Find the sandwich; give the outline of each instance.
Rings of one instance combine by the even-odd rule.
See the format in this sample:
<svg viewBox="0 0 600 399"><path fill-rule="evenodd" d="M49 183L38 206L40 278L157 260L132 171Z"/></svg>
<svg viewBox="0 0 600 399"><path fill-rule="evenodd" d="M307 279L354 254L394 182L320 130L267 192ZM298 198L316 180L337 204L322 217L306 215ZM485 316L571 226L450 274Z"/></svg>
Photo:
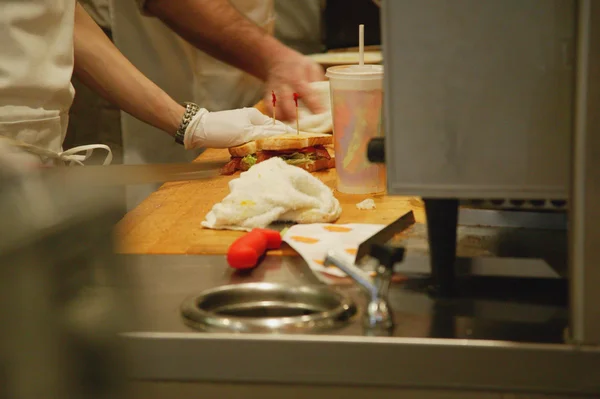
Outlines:
<svg viewBox="0 0 600 399"><path fill-rule="evenodd" d="M329 169L335 166L334 158L330 156L329 152L325 146L333 144L333 137L329 134L302 133L296 134L288 134L252 141L239 146L229 148L231 159L220 172L224 175L230 175L239 170L246 171L256 164L274 157L279 157L287 163L304 169L311 172Z"/></svg>

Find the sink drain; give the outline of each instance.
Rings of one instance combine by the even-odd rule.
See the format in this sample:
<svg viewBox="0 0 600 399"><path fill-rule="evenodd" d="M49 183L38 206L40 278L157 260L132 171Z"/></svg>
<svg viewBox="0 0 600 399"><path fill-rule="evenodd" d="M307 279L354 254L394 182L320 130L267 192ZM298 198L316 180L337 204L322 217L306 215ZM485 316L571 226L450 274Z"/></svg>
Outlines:
<svg viewBox="0 0 600 399"><path fill-rule="evenodd" d="M311 286L299 287L268 283L248 283L219 287L205 292L198 296L187 299L182 306L182 314L187 324L196 329L208 331L298 333L320 331L341 326L356 313L356 306L348 297L327 287Z"/></svg>

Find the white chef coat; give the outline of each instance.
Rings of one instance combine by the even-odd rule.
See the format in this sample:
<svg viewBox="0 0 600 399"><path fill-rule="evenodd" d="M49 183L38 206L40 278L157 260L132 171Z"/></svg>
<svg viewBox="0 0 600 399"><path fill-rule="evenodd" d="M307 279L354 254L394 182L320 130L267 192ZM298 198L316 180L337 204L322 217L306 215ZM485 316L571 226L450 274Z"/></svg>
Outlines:
<svg viewBox="0 0 600 399"><path fill-rule="evenodd" d="M192 101L211 111L217 111L255 105L262 97L263 86L259 80L237 69L219 61L192 46L161 22L158 18L144 15L140 10L140 5L145 0L111 0L111 8L114 42L125 55L138 69L179 102ZM122 126L125 164L182 162L190 161L199 155L200 151L187 151L162 132L149 126L122 112ZM231 0L232 4L243 14L272 33L274 24L273 11L273 0ZM135 206L156 189L159 185L127 187L129 209Z"/></svg>
<svg viewBox="0 0 600 399"><path fill-rule="evenodd" d="M74 97L74 90L71 81L74 63L73 39L76 0L0 0L0 134L5 146L10 139L20 146L27 146L27 151L38 156L42 163L59 165L70 164L81 164L90 157L94 149L101 148L109 152L104 164L110 163L112 158L109 147L103 145L92 145L77 147L63 152L62 147L68 124L68 112Z"/></svg>
<svg viewBox="0 0 600 399"><path fill-rule="evenodd" d="M324 49L322 34L322 11L324 7L324 0L275 0L274 8L276 16L275 33L275 37L288 46L304 54L321 53Z"/></svg>
<svg viewBox="0 0 600 399"><path fill-rule="evenodd" d="M70 81L73 69L73 39L75 0L2 0L0 4L0 82L0 135L60 153L68 122L68 111L73 99L74 91Z"/></svg>

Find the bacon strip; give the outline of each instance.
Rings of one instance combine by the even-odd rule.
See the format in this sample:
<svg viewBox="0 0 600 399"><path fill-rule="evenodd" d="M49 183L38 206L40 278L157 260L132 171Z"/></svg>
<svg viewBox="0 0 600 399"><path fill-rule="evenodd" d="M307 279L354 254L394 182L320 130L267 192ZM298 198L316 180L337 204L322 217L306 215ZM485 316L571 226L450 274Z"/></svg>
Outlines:
<svg viewBox="0 0 600 399"><path fill-rule="evenodd" d="M230 160L227 164L222 167L221 171L220 171L222 175L231 175L235 173L236 171L240 169L240 165L242 160L243 159L239 157L235 157Z"/></svg>
<svg viewBox="0 0 600 399"><path fill-rule="evenodd" d="M264 153L274 156L285 154L302 153L306 154L309 153L315 153L319 156L329 159L330 157L328 152L321 144L316 146L306 147L301 149L281 150L263 150Z"/></svg>
<svg viewBox="0 0 600 399"><path fill-rule="evenodd" d="M307 147L302 149L294 150L272 151L263 150L256 153L257 163L262 162L279 155L290 154L297 152L306 154L307 153L315 153L318 159L332 159L327 149L319 145L312 147ZM242 159L241 157L233 157L227 164L222 167L221 172L222 175L232 175L237 171L242 169L241 163Z"/></svg>
<svg viewBox="0 0 600 399"><path fill-rule="evenodd" d="M315 152L318 158L331 159L331 157L328 151L323 147L316 147L315 150Z"/></svg>
<svg viewBox="0 0 600 399"><path fill-rule="evenodd" d="M257 159L257 163L259 163L267 160L277 155L275 152L263 151L258 151L256 154Z"/></svg>

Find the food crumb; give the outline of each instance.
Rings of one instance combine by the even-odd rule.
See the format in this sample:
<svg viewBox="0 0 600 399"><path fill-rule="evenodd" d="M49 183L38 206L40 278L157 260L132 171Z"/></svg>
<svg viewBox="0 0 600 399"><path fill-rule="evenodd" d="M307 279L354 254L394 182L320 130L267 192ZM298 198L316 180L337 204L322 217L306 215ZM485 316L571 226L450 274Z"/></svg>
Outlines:
<svg viewBox="0 0 600 399"><path fill-rule="evenodd" d="M376 208L376 206L374 200L369 198L357 204L356 205L357 209L364 210L371 210Z"/></svg>

